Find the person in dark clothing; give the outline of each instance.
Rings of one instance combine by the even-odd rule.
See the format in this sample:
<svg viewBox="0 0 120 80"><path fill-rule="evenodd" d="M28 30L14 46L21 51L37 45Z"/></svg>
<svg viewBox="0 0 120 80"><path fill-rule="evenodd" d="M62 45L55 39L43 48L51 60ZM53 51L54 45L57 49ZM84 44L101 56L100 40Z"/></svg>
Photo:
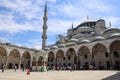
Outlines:
<svg viewBox="0 0 120 80"><path fill-rule="evenodd" d="M2 72L4 72L4 69L5 65L3 63L2 65Z"/></svg>
<svg viewBox="0 0 120 80"><path fill-rule="evenodd" d="M23 64L22 69L23 73L24 72L24 68L25 69Z"/></svg>

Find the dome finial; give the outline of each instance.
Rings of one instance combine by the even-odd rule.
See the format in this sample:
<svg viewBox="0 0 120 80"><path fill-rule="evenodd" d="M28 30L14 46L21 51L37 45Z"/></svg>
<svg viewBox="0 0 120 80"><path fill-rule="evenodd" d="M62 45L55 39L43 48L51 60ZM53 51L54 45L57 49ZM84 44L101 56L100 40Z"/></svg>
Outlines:
<svg viewBox="0 0 120 80"><path fill-rule="evenodd" d="M87 19L88 21L89 17L87 14Z"/></svg>
<svg viewBox="0 0 120 80"><path fill-rule="evenodd" d="M72 30L74 28L73 25L73 21L72 24Z"/></svg>
<svg viewBox="0 0 120 80"><path fill-rule="evenodd" d="M101 19L101 17L98 18Z"/></svg>

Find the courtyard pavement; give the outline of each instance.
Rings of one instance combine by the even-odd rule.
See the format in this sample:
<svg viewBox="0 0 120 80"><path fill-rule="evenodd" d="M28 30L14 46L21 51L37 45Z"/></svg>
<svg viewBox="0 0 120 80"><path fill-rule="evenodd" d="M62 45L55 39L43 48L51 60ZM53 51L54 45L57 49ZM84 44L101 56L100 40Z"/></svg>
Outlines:
<svg viewBox="0 0 120 80"><path fill-rule="evenodd" d="M56 71L40 72L31 72L30 75L27 75L26 72L24 72L17 70L16 72L13 70L8 70L2 73L0 69L0 80L120 80L120 71L111 71L113 70L109 71L89 71L91 70L85 71L72 71L74 72L68 71Z"/></svg>

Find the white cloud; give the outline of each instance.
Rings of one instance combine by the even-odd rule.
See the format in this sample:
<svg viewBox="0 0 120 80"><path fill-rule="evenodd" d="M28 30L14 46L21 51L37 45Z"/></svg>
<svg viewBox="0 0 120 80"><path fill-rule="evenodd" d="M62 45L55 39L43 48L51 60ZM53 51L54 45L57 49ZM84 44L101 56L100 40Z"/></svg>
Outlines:
<svg viewBox="0 0 120 80"><path fill-rule="evenodd" d="M11 34L20 32L28 30L33 30L33 28L29 23L21 24L23 25L17 24L15 21L14 23L13 16L9 15L0 15L0 25L1 23L0 27L0 31L3 31L11 33Z"/></svg>
<svg viewBox="0 0 120 80"><path fill-rule="evenodd" d="M110 16L106 17L105 16L106 23L108 26L106 27L109 27L109 22L111 22L112 26L112 27L116 28L114 27L120 28L119 24L120 26L119 20L120 22L120 17Z"/></svg>
<svg viewBox="0 0 120 80"><path fill-rule="evenodd" d="M15 1L7 0L1 0L0 3L0 5L5 7L13 11L14 12L18 12L18 13L23 15L24 16L28 19L30 20L32 18L40 18L40 16L42 13L42 9L43 8L39 7L43 5L43 0L36 0L34 3L33 0L13 0Z"/></svg>
<svg viewBox="0 0 120 80"><path fill-rule="evenodd" d="M39 48L40 48L42 44L40 39L30 39L32 40L28 40L28 44L26 45L32 46L30 45L35 46L32 48L36 48L34 47Z"/></svg>
<svg viewBox="0 0 120 80"><path fill-rule="evenodd" d="M56 0L48 0L46 1L54 2L55 4Z"/></svg>
<svg viewBox="0 0 120 80"><path fill-rule="evenodd" d="M4 42L10 42L10 40L8 38L4 37L0 37L0 42L6 43Z"/></svg>
<svg viewBox="0 0 120 80"><path fill-rule="evenodd" d="M71 28L72 26L72 21L68 20L63 20L65 21L57 19L53 19L49 21L48 24L48 28L47 32L48 30L48 35L54 35L64 33L66 32L67 34L67 30ZM74 21L73 24L74 22L74 26L78 25L80 22L81 21Z"/></svg>
<svg viewBox="0 0 120 80"><path fill-rule="evenodd" d="M82 3L89 9L90 9L95 12L109 12L115 9L115 6L108 4L108 1L106 4L105 0L96 0L98 1L94 0L85 1L87 0L81 0Z"/></svg>
<svg viewBox="0 0 120 80"><path fill-rule="evenodd" d="M39 50L43 47L41 46L36 46L32 47L34 48L38 50Z"/></svg>

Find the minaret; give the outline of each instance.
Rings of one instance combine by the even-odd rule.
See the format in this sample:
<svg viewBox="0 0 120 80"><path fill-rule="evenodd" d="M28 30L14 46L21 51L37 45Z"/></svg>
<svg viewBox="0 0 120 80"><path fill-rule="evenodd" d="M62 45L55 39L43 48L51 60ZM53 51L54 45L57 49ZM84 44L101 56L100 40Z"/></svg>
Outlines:
<svg viewBox="0 0 120 80"><path fill-rule="evenodd" d="M72 30L74 28L73 25L73 21L72 24Z"/></svg>
<svg viewBox="0 0 120 80"><path fill-rule="evenodd" d="M48 26L47 28L47 19L48 21L47 14L47 0L46 0L44 12L43 23L43 27L41 28L43 28L42 41L42 49L44 49L46 45L47 34L46 34Z"/></svg>
<svg viewBox="0 0 120 80"><path fill-rule="evenodd" d="M109 22L109 27L112 28L112 25L110 21Z"/></svg>

